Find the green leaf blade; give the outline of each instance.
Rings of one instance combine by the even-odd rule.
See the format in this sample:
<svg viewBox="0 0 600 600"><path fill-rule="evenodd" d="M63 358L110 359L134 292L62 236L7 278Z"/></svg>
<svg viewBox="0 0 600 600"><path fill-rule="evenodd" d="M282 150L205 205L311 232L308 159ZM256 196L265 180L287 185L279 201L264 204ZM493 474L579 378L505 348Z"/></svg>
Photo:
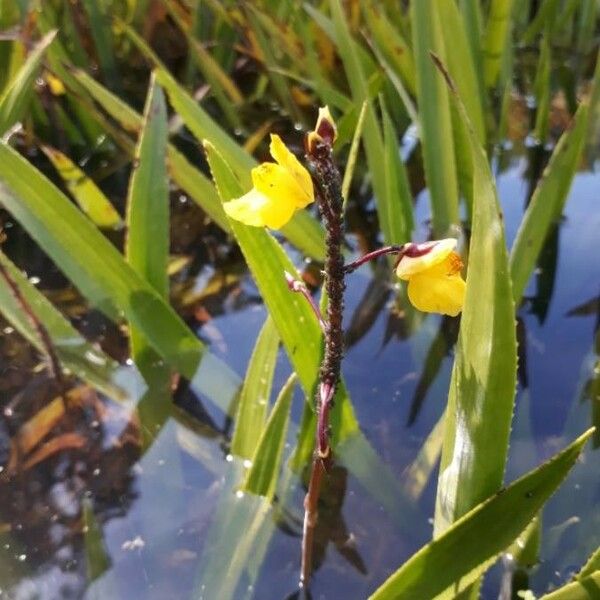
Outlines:
<svg viewBox="0 0 600 600"><path fill-rule="evenodd" d="M272 500L274 496L282 460L290 414L290 409L297 377L293 373L281 390L274 405L265 428L256 447L256 450L252 458L252 465L247 474L242 490L258 495L264 496Z"/></svg>
<svg viewBox="0 0 600 600"><path fill-rule="evenodd" d="M520 302L523 294L547 235L551 227L559 218L566 200L585 144L589 109L587 105L582 104L575 115L572 127L562 135L537 186L521 223L511 250L510 267L513 284L513 296L515 302Z"/></svg>
<svg viewBox="0 0 600 600"><path fill-rule="evenodd" d="M88 299L115 320L121 312L136 327L140 329L156 351L176 370L191 379L202 375L198 382L212 400L227 410L230 399L226 397L230 390L237 387L239 379L226 365L207 352L202 344L187 327L170 305L127 264L121 254L75 206L45 177L7 144L0 143L0 199L4 206ZM219 386L215 382L215 377L219 377ZM205 372L209 365L212 373Z"/></svg>
<svg viewBox="0 0 600 600"><path fill-rule="evenodd" d="M447 417L436 503L435 532L439 534L458 518L501 488L507 454L516 385L516 344L514 307L504 232L496 190L486 155L472 127L451 80L444 71L451 91L451 97L470 139L473 165L473 224L470 245L466 295L449 393Z"/></svg>
<svg viewBox="0 0 600 600"><path fill-rule="evenodd" d="M0 261L20 291L31 310L44 325L61 364L81 379L116 401L137 400L144 386L143 380L136 369L122 367L99 349L84 339L81 335L9 259L0 251ZM16 300L6 282L0 277L0 306L2 314L23 337L40 351L44 353L44 348L36 331Z"/></svg>
<svg viewBox="0 0 600 600"><path fill-rule="evenodd" d="M34 82L40 68L45 51L55 38L57 31L49 31L36 45L21 68L5 88L0 98L0 135L4 134L7 130L20 120L27 110L34 87Z"/></svg>
<svg viewBox="0 0 600 600"><path fill-rule="evenodd" d="M253 350L240 396L234 432L231 445L231 453L245 459L251 459L255 451L264 428L280 339L273 320L268 316L260 332Z"/></svg>
<svg viewBox="0 0 600 600"><path fill-rule="evenodd" d="M452 122L447 89L431 61L430 52L434 52L444 56L444 42L442 36L440 19L434 0L423 0L411 3L411 19L413 31L413 49L415 56L417 79L419 123L426 180L430 195L434 231L437 238L446 236L450 227L458 222L458 188L455 153L453 141Z"/></svg>
<svg viewBox="0 0 600 600"><path fill-rule="evenodd" d="M439 537L416 553L371 596L371 600L395 600L399 598L435 598L454 583L460 580L460 589L464 589L476 580L481 572L480 565L489 563L512 542L534 517L547 500L559 486L575 463L584 445L594 432L590 429L569 446L546 463L522 477L508 487L477 506L457 521ZM454 588L448 598L453 598L459 590Z"/></svg>
<svg viewBox="0 0 600 600"><path fill-rule="evenodd" d="M64 154L57 149L47 146L42 146L42 150L53 165L69 191L80 207L98 227L108 229L119 229L123 224L121 217L109 200L90 177Z"/></svg>

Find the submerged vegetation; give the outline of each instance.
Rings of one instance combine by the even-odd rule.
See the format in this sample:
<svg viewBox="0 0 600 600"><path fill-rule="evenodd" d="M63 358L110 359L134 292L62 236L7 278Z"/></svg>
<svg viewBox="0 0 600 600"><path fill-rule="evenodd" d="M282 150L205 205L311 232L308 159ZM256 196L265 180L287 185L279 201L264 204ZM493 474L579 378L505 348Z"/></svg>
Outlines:
<svg viewBox="0 0 600 600"><path fill-rule="evenodd" d="M599 298L581 304L573 288L568 316L596 316L593 345L567 375L592 410L573 406L568 421L541 442L529 417L528 346L540 340L526 331L526 313L544 325L555 286L560 228L573 185L597 168L600 133L599 3L595 0L434 0L342 2L151 0L0 0L0 274L1 354L0 591L10 597L187 597L207 599L305 597L342 598L596 598L600 592L600 525L596 513L599 434L591 428L600 413ZM526 164L525 209L517 221L509 219L500 184L513 153ZM546 522L544 508L574 469L578 502L568 518ZM378 318L386 321L383 348L363 345ZM415 381L406 427L395 399ZM432 397L426 427L412 431L426 396ZM369 281L360 300L355 281L362 273ZM582 237L580 256L598 255ZM331 541L343 562L325 556ZM550 397L543 413L549 421L556 406ZM582 220L598 222L598 206ZM558 341L573 349L567 330Z"/></svg>

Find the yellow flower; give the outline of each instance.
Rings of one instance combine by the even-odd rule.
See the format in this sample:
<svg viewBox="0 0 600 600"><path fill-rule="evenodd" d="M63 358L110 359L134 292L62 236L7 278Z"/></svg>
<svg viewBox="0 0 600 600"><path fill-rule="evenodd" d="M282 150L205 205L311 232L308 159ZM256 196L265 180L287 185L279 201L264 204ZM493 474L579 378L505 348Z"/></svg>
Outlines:
<svg viewBox="0 0 600 600"><path fill-rule="evenodd" d="M263 163L251 171L253 187L246 195L223 204L225 211L230 217L250 226L266 226L274 229L278 229L285 225L292 217L295 211L305 207L314 201L314 193L312 179L308 172L284 144L278 135L271 135L270 153L277 163Z"/></svg>
<svg viewBox="0 0 600 600"><path fill-rule="evenodd" d="M396 272L399 278L408 281L408 295L411 302L416 308L424 312L435 312L455 316L461 312L464 302L466 285L460 274L463 264L458 254L453 251L457 243L455 239L450 238L421 244L410 244L405 250L398 264Z"/></svg>

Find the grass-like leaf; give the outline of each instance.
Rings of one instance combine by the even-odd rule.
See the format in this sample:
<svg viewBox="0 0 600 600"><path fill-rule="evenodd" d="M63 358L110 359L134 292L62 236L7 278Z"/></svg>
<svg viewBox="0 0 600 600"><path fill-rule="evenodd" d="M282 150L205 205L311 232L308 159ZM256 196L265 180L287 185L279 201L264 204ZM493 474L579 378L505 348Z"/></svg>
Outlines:
<svg viewBox="0 0 600 600"><path fill-rule="evenodd" d="M381 152L384 145L384 140L370 96L368 82L368 76L365 70L364 61L360 53L360 48L352 37L339 0L330 0L334 37L337 42L339 52L344 64L345 71L349 81L354 101L357 105L367 102L363 132L363 138L369 169L376 198L380 226L386 243L391 244L405 242L410 232L410 225L405 222L401 199L392 194L397 182L392 181L388 182L388 174L396 179L396 173L387 173L384 161L381 158ZM315 16L314 11L310 13Z"/></svg>
<svg viewBox="0 0 600 600"><path fill-rule="evenodd" d="M116 401L137 400L144 387L143 380L135 368L122 367L98 348L86 341L79 333L47 299L5 255L0 252L0 261L18 287L29 307L46 328L60 363L78 377L106 395ZM40 351L44 350L36 331L24 313L4 280L0 278L0 309L3 315L19 333Z"/></svg>
<svg viewBox="0 0 600 600"><path fill-rule="evenodd" d="M93 180L68 157L60 151L49 146L43 145L42 150L53 165L69 191L80 207L99 228L114 229L120 228L123 223L119 214L110 201L99 188Z"/></svg>
<svg viewBox="0 0 600 600"><path fill-rule="evenodd" d="M56 31L49 31L36 45L21 68L6 86L0 97L0 136L21 119L28 109L30 99L34 90L34 82L40 68L45 51L55 38Z"/></svg>
<svg viewBox="0 0 600 600"><path fill-rule="evenodd" d="M257 444L263 432L270 397L275 366L280 339L276 328L271 318L267 317L256 341L240 394L234 432L231 444L231 453L245 459L251 459L256 449Z"/></svg>
<svg viewBox="0 0 600 600"><path fill-rule="evenodd" d="M460 586L442 598L454 598L455 594L472 583L479 575L478 565L489 563L515 539L533 518L548 499L557 489L575 463L584 445L593 433L593 427L545 464L530 472L477 506L457 521L442 535L416 553L371 596L371 600L394 600L398 598L434 598L455 582L460 581Z"/></svg>
<svg viewBox="0 0 600 600"><path fill-rule="evenodd" d="M82 503L83 507L84 543L86 563L87 580L88 584L97 579L105 573L111 567L111 560L105 545L101 526L95 516L93 506L89 499L84 498Z"/></svg>
<svg viewBox="0 0 600 600"><path fill-rule="evenodd" d="M252 459L252 465L249 470L242 488L245 491L266 497L272 500L274 496L284 450L290 413L290 408L296 383L296 375L292 374L280 392L277 398L261 436Z"/></svg>
<svg viewBox="0 0 600 600"><path fill-rule="evenodd" d="M165 98L162 91L152 77L147 97L141 133L135 153L134 167L129 184L127 215L126 259L130 266L167 302L169 297L168 263L169 259L169 195L166 159L168 130ZM163 361L160 355L148 341L142 329L132 324L130 328L130 342L131 356L148 383L149 389L138 407L145 448L152 442L157 430L164 424L170 412L170 387L171 375L170 366Z"/></svg>
<svg viewBox="0 0 600 600"><path fill-rule="evenodd" d="M188 378L193 378L212 400L226 410L240 380L226 365L205 351L204 347L175 312L171 306L125 262L124 258L87 218L44 176L7 144L0 144L0 198L4 206L20 223L88 300L114 318L121 312L132 325L140 329L153 347L173 368Z"/></svg>
<svg viewBox="0 0 600 600"><path fill-rule="evenodd" d="M600 570L596 570L585 577L579 578L575 581L571 582L552 592L541 597L540 600L594 600L600 597Z"/></svg>
<svg viewBox="0 0 600 600"><path fill-rule="evenodd" d="M512 10L513 0L492 0L489 7L485 30L482 43L484 56L484 79L486 87L493 87L496 83L500 70L503 53L507 50L506 45L507 33L511 23L510 19Z"/></svg>
<svg viewBox="0 0 600 600"><path fill-rule="evenodd" d="M496 190L486 155L472 127L452 81L444 70L454 104L466 130L469 134L473 165L473 184L474 198L472 234L470 244L466 297L461 322L457 351L450 386L445 437L441 462L436 505L435 531L438 535L457 519L501 487L504 473L516 383L516 346L514 308L503 225L500 216Z"/></svg>
<svg viewBox="0 0 600 600"><path fill-rule="evenodd" d="M536 188L521 223L511 250L510 263L514 300L519 303L523 294L545 240L552 226L559 219L566 200L585 144L588 121L588 105L582 104L577 111L571 128L562 135Z"/></svg>
<svg viewBox="0 0 600 600"><path fill-rule="evenodd" d="M445 236L452 225L458 223L458 187L451 114L447 89L432 63L430 56L431 50L444 56L444 43L439 13L433 0L423 0L411 3L411 17L413 36L413 49L415 57L417 80L419 123L425 174L431 201L433 228L436 236L441 237Z"/></svg>

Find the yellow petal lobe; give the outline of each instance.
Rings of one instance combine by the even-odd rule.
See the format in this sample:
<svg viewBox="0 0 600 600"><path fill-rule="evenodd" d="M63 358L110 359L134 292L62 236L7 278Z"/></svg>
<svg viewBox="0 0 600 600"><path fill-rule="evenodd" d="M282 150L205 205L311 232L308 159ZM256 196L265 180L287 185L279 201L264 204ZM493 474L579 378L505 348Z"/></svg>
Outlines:
<svg viewBox="0 0 600 600"><path fill-rule="evenodd" d="M410 277L408 287L408 295L411 302L418 310L456 316L461 312L464 302L466 285L460 274L462 262L457 253L451 252L444 261L434 265L430 268Z"/></svg>
<svg viewBox="0 0 600 600"><path fill-rule="evenodd" d="M297 191L294 198L297 208L303 208L314 201L314 193L312 180L310 175L298 160L294 154L288 149L278 135L272 133L271 137L270 150L271 155L275 160L288 174L295 182L297 186Z"/></svg>
<svg viewBox="0 0 600 600"><path fill-rule="evenodd" d="M427 270L433 266L439 264L447 258L457 245L457 240L453 238L449 238L440 240L414 245L415 257L408 254L403 256L398 265L396 271L397 276L401 279L408 280L414 275Z"/></svg>
<svg viewBox="0 0 600 600"><path fill-rule="evenodd" d="M224 210L230 217L247 225L254 226L264 226L274 229L278 229L284 226L292 217L295 209L291 203L281 202L277 200L266 196L254 188L252 190L240 198L228 202L224 204Z"/></svg>

